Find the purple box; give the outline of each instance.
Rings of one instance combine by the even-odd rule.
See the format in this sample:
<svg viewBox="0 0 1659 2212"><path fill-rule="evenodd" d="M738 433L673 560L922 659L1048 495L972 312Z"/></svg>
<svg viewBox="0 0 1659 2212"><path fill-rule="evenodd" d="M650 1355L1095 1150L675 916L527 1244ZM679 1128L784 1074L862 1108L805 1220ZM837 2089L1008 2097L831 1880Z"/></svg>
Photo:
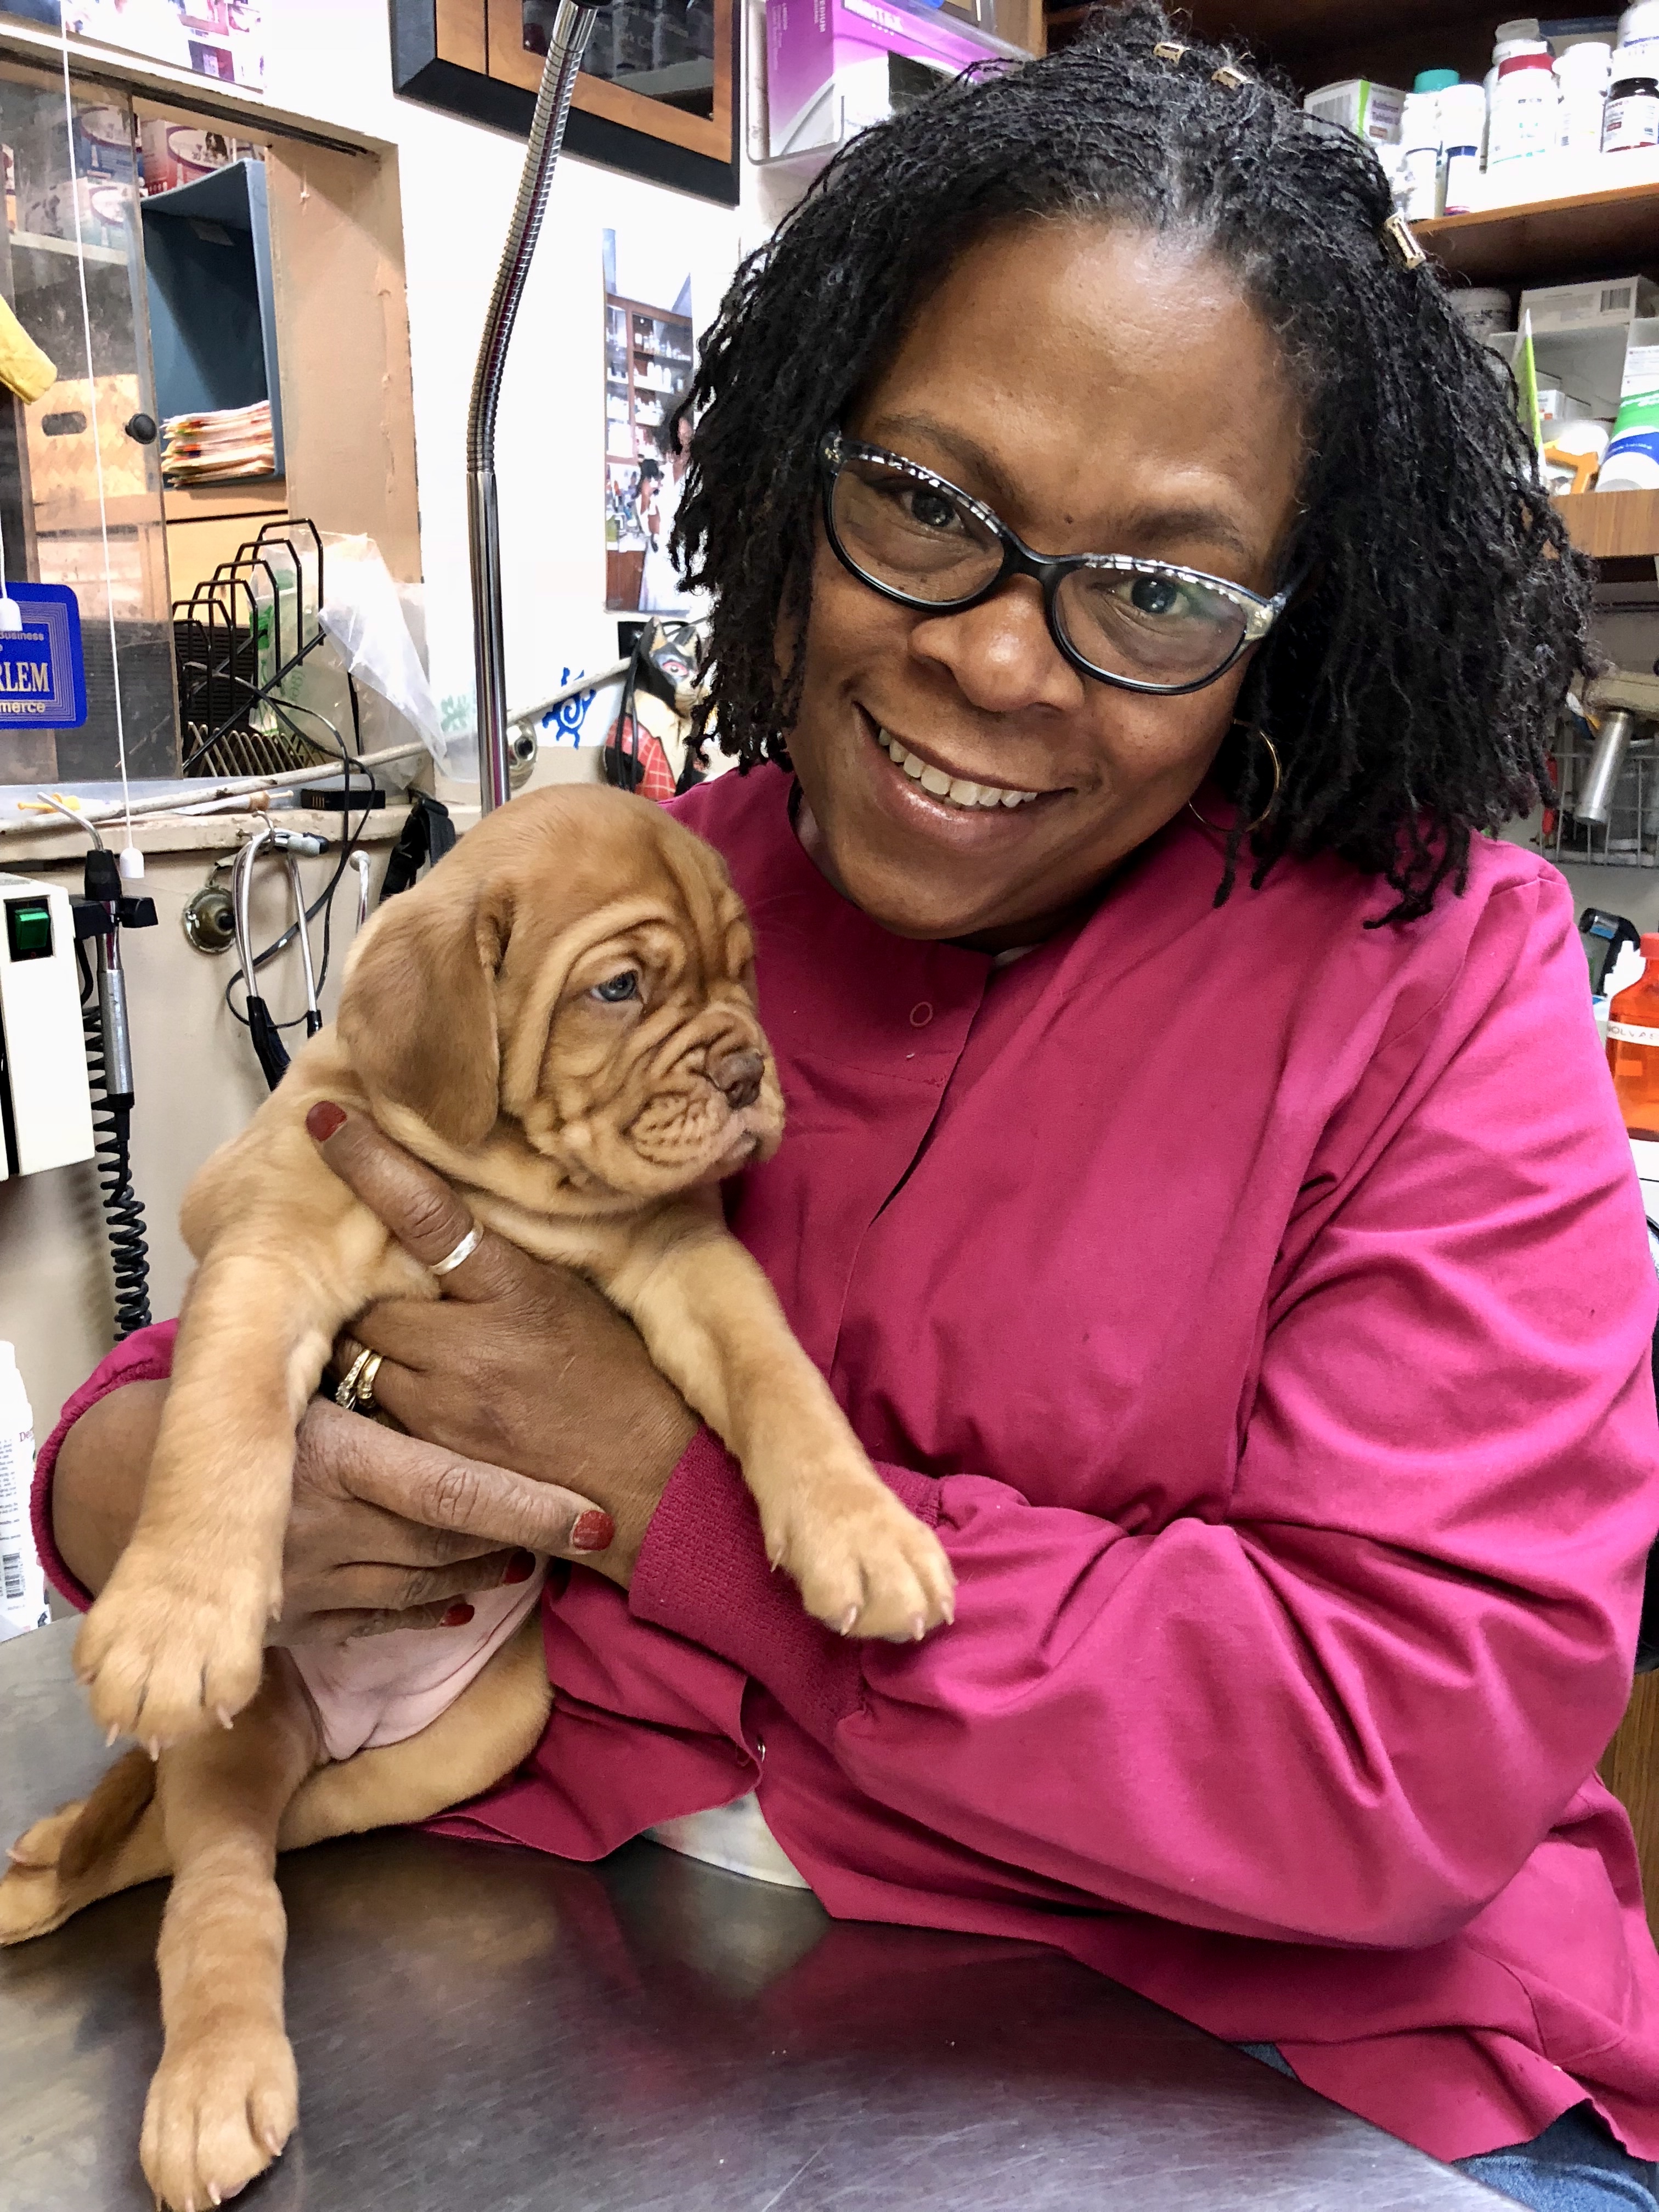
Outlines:
<svg viewBox="0 0 1659 2212"><path fill-rule="evenodd" d="M895 0L766 0L769 152L774 157L835 144L913 103L938 82L953 78L974 64L1000 58L1012 65L1024 58L1018 51L935 9L895 4Z"/></svg>

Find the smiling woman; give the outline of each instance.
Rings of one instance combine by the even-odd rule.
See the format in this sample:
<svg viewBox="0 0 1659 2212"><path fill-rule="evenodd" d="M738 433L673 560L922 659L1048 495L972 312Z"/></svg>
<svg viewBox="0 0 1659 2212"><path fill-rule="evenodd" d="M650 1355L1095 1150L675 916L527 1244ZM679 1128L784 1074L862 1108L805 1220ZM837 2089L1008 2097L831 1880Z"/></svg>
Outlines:
<svg viewBox="0 0 1659 2212"><path fill-rule="evenodd" d="M1626 1820L1594 1772L1628 1695L1644 1563L1659 1513L1659 1444L1649 1364L1656 1291L1628 1152L1597 1048L1566 886L1537 856L1487 834L1531 804L1583 637L1588 580L1540 489L1507 397L1401 230L1375 155L1137 3L1056 58L942 93L854 142L737 283L704 350L680 534L714 603L713 721L745 767L676 804L724 859L753 926L759 1011L790 1115L783 1145L727 1182L725 1209L892 1493L936 1534L956 1580L955 1614L918 1643L845 1642L806 1615L774 1575L738 1470L599 1301L554 1267L483 1273L489 1240L428 1301L372 1308L351 1326L406 1434L349 1449L331 1407L301 1426L280 1636L303 1643L399 1618L476 1638L465 1595L495 1587L553 1485L565 1503L543 1547L583 1562L550 1580L542 1621L554 1712L521 1773L450 1826L585 1857L648 1829L698 1849L696 1816L757 1793L738 1821L836 1911L1056 1944L1534 2207L1659 2209L1659 1978ZM163 1330L98 1377L66 1414L49 1514L67 1588L106 1577L142 1492L169 1352ZM442 1262L469 1229L456 1197L354 1114L324 1154L415 1256ZM593 1051L652 1021L651 962L608 940L577 976ZM746 1075L664 1048L659 1075L720 1112ZM475 1055L443 1038L421 1059L435 1109L476 1082ZM572 1489L608 1534L598 1549L568 1541ZM556 1098L537 1141L570 1138Z"/></svg>
<svg viewBox="0 0 1659 2212"><path fill-rule="evenodd" d="M811 573L811 613L787 744L828 874L856 902L902 933L960 939L994 951L1043 933L1197 792L1236 712L1252 613L1268 633L1291 547L1303 474L1304 409L1271 332L1231 276L1194 242L1067 219L996 226L939 278L881 368L844 410L860 447L830 446L831 491ZM973 505L921 488L903 510L860 454L902 447L904 464L966 481ZM915 576L939 552L902 550L872 512L927 520L964 550L933 575ZM1023 577L996 541L999 527L1088 564ZM710 471L722 446L718 357L711 368ZM1030 803L981 808L982 788L1024 795ZM938 855L925 874L914 862L918 838Z"/></svg>

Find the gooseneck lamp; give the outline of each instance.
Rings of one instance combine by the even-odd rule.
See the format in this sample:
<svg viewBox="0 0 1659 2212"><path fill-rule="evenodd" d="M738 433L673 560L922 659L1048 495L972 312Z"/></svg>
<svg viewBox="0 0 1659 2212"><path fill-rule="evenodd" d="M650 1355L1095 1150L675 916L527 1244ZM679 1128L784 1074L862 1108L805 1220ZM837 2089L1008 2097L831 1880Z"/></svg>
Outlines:
<svg viewBox="0 0 1659 2212"><path fill-rule="evenodd" d="M510 797L500 545L495 460L496 425L501 383L518 310L544 218L552 177L566 129L575 80L597 9L608 0L559 0L548 35L547 52L514 216L494 286L471 391L467 436L469 542L473 613L481 810L487 814ZM542 0L529 0L526 21L544 16Z"/></svg>

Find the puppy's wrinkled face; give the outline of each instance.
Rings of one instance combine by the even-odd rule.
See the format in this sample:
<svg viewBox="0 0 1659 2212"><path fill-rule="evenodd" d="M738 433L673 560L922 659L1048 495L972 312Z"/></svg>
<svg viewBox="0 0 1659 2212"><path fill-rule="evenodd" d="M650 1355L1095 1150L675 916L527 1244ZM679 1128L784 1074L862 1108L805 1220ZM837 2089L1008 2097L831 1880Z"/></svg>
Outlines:
<svg viewBox="0 0 1659 2212"><path fill-rule="evenodd" d="M644 1200L714 1181L775 1152L782 1134L783 1099L754 1003L752 935L742 905L714 850L649 802L599 787L562 787L516 799L472 830L423 884L383 908L352 955L338 1027L372 1097L415 1114L445 1147L527 1143L581 1192Z"/></svg>
<svg viewBox="0 0 1659 2212"><path fill-rule="evenodd" d="M502 970L503 1048L501 1101L537 1151L611 1190L646 1197L718 1179L775 1150L782 1134L783 1107L775 1067L754 1007L752 938L740 902L704 848L686 839L696 880L650 884L560 935L525 978L511 948ZM520 922L514 930L514 948L536 939Z"/></svg>

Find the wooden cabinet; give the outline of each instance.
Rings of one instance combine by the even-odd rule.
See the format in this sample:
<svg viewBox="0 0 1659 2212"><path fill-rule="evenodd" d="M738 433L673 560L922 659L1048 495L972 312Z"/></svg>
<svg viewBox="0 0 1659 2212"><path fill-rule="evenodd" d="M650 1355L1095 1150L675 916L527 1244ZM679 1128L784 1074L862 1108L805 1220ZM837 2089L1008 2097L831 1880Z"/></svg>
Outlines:
<svg viewBox="0 0 1659 2212"><path fill-rule="evenodd" d="M727 204L738 204L735 76L736 0L617 0L599 15L574 92L566 143L581 156ZM542 71L540 38L533 19L527 28L524 0L390 0L394 88L400 94L497 127L526 134Z"/></svg>

